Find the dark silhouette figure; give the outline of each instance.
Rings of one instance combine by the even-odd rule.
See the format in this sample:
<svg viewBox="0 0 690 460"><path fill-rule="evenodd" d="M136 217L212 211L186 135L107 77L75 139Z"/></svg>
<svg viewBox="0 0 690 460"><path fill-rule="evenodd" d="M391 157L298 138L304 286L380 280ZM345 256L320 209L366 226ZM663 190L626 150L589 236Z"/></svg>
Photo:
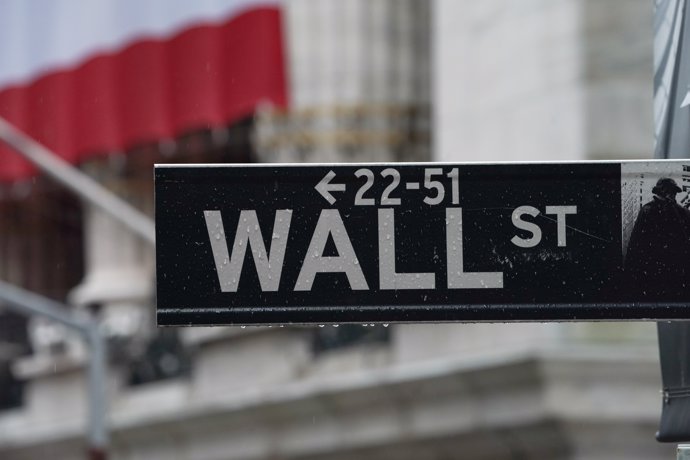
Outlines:
<svg viewBox="0 0 690 460"><path fill-rule="evenodd" d="M641 208L631 235L625 261L625 269L634 300L659 301L682 301L690 300L690 211L676 202L676 195L682 190L672 178L660 178L653 190L654 196L652 200Z"/></svg>

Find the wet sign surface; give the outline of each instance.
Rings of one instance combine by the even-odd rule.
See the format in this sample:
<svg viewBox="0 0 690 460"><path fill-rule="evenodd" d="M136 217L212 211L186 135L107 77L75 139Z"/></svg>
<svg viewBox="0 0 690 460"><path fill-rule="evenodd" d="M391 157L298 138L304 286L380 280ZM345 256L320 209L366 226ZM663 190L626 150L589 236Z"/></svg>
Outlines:
<svg viewBox="0 0 690 460"><path fill-rule="evenodd" d="M690 317L686 306L690 298L690 213L685 206L690 177L684 162L650 162L551 164L436 164L286 165L161 165L156 167L157 286L158 324L165 325L457 321L483 321L669 318Z"/></svg>

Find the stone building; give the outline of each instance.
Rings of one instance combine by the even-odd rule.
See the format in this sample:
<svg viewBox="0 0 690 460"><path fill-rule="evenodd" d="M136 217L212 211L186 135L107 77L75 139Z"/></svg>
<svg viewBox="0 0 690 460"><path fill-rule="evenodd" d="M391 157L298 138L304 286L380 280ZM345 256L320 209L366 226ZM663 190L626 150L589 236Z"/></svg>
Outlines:
<svg viewBox="0 0 690 460"><path fill-rule="evenodd" d="M33 199L49 209L55 201L66 210L72 247L39 234L26 236L18 222L1 230L27 247L41 240L41 249L0 248L18 263L37 250L83 254L84 266L71 267L52 295L80 308L99 314L110 336L109 398L112 459L502 459L643 460L673 458L674 447L653 440L661 409L660 380L655 331L653 323L445 324L421 325L154 329L153 324L153 250L105 215L79 207L55 189L45 191L53 202L41 201L38 191L50 185L24 190L9 190L1 211L30 220L22 200ZM289 0L283 5L292 103L287 111L261 106L255 117L222 130L204 131L83 166L88 173L144 210L151 211L150 167L153 162L431 161L578 160L645 158L652 156L652 7L647 0L347 0ZM8 398L0 415L0 459L81 458L85 444L84 347L60 328L32 318L28 328L33 354L5 345L0 355L22 398ZM8 274L17 264L3 268L4 275L26 286L24 275ZM45 259L37 254L28 271L37 273ZM46 292L47 280L35 289Z"/></svg>

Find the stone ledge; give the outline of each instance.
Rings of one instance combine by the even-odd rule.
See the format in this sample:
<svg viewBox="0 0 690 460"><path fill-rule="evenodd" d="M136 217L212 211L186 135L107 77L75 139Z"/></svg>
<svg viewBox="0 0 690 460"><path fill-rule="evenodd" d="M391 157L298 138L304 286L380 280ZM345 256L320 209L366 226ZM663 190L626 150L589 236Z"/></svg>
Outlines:
<svg viewBox="0 0 690 460"><path fill-rule="evenodd" d="M605 437L607 428L623 431L634 425L650 432L645 452L665 452L663 446L656 448L653 433L659 414L654 408L658 402L657 363L651 355L613 347L571 348L504 354L469 361L458 360L383 369L346 376L285 383L266 388L251 388L216 394L204 401L184 400L185 383L173 387L170 398L159 399L156 404L148 403L149 410L118 410L112 417L114 451L123 453L120 458L168 458L182 449L189 458L209 459L232 458L293 458L318 455L322 458L345 458L358 451L358 458L389 458L379 452L393 445L409 445L412 452L427 445L432 451L447 442L450 450L461 439L478 439L477 454L493 451L489 440L504 437L502 443L516 436L523 443L542 436L549 438L549 449L568 449L571 433L561 434L561 425L582 433L581 427L600 425L599 435ZM4 459L21 458L24 448L58 441L45 430L38 432L15 424L0 432L0 455ZM626 406L612 411L597 405L597 396L611 392L627 395ZM615 377L622 376L645 376L631 389L625 389ZM78 433L68 436L63 441L78 442ZM555 399L553 388L568 390ZM570 411L572 405L582 405L586 410ZM523 458L539 458L537 452ZM359 456L360 452L371 452L371 456ZM645 458L665 458L655 454ZM143 396L139 404L148 404ZM509 458L497 453L495 458ZM582 400L596 403L583 405Z"/></svg>
<svg viewBox="0 0 690 460"><path fill-rule="evenodd" d="M16 360L13 364L13 371L18 378L25 380L33 380L38 379L44 376L53 376L82 370L86 365L86 358L83 356L77 356L65 353L59 353L51 354L43 353L41 354L36 354Z"/></svg>

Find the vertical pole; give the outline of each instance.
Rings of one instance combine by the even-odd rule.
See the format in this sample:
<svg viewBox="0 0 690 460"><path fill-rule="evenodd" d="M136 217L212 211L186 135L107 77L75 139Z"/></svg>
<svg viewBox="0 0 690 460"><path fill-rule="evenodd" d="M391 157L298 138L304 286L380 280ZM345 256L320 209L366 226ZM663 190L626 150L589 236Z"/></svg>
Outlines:
<svg viewBox="0 0 690 460"><path fill-rule="evenodd" d="M105 380L106 370L106 346L104 338L98 327L98 323L94 322L85 332L86 338L90 346L90 355L88 373L88 396L89 400L88 435L89 446L88 455L89 460L106 460L107 456L108 434L106 418L107 384Z"/></svg>
<svg viewBox="0 0 690 460"><path fill-rule="evenodd" d="M661 158L687 159L690 148L690 110L687 106L688 89L690 85L690 12L687 0L649 2L654 4L654 79L655 157ZM660 424L656 439L662 442L690 442L690 426L689 422L690 402L686 395L690 387L689 371L690 367L690 350L688 346L690 335L690 323L685 321L657 322L663 398ZM690 460L690 445L678 445L678 459Z"/></svg>

